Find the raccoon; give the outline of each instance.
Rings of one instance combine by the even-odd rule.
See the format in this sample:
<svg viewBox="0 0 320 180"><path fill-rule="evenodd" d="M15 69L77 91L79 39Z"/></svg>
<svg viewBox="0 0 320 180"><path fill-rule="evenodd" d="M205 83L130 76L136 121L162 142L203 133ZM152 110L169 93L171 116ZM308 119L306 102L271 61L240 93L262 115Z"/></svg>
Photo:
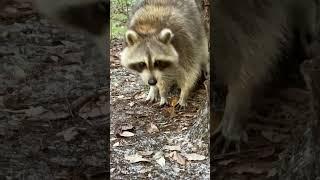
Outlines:
<svg viewBox="0 0 320 180"><path fill-rule="evenodd" d="M208 63L208 42L200 12L196 3L194 0L144 0L139 3L133 8L133 12L128 24L128 29L125 35L127 45L121 53L121 64L130 70L139 73L144 83L149 85L150 89L146 101L157 101L160 94L160 106L167 104L167 95L169 90L172 85L177 84L181 90L180 94L180 98L176 106L180 108L185 106L190 93L202 72L205 71Z"/></svg>
<svg viewBox="0 0 320 180"><path fill-rule="evenodd" d="M109 0L48 0L36 0L35 4L39 12L56 21L61 24L85 31L92 35L101 51L102 54L105 54L106 50L105 43L106 45L109 24L109 20L108 16L109 12Z"/></svg>
<svg viewBox="0 0 320 180"><path fill-rule="evenodd" d="M216 94L222 95L226 92L225 106L219 102L219 96L214 96L211 112L216 112L219 108L224 107L223 117L219 126L213 134L211 139L214 149L222 147L222 142L228 147L232 141L238 146L240 141L247 141L247 135L245 131L246 123L253 101L262 91L265 87L265 83L274 78L275 73L281 62L288 61L285 68L280 70L280 72L295 66L295 74L299 73L299 65L304 59L308 58L308 51L315 43L319 38L319 2L316 0L282 0L278 1L268 0L245 0L241 1L225 0L215 0L212 6L212 35L213 51L212 55L213 59L213 68L211 77L214 77L211 87Z"/></svg>

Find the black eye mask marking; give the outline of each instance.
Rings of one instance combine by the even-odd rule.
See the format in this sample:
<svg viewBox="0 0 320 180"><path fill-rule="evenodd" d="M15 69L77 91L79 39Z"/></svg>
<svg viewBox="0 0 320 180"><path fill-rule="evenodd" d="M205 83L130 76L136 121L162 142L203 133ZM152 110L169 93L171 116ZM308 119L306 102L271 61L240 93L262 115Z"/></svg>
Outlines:
<svg viewBox="0 0 320 180"><path fill-rule="evenodd" d="M131 69L136 71L140 73L146 68L146 64L143 62L139 62L141 63L135 63L129 64L128 68L129 67Z"/></svg>
<svg viewBox="0 0 320 180"><path fill-rule="evenodd" d="M156 60L154 64L154 68L159 70L163 70L171 66L173 64L171 62L164 60Z"/></svg>

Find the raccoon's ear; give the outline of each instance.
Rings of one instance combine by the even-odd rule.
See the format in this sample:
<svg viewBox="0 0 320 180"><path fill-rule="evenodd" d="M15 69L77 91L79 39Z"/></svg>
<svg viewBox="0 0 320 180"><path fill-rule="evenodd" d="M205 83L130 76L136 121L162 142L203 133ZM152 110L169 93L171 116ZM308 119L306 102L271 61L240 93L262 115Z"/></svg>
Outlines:
<svg viewBox="0 0 320 180"><path fill-rule="evenodd" d="M137 33L136 32L132 30L128 30L126 33L126 41L129 46L131 46L135 44L138 40L138 38L139 38Z"/></svg>
<svg viewBox="0 0 320 180"><path fill-rule="evenodd" d="M174 35L170 29L166 28L164 29L160 32L160 33L159 37L160 41L166 44L170 43Z"/></svg>

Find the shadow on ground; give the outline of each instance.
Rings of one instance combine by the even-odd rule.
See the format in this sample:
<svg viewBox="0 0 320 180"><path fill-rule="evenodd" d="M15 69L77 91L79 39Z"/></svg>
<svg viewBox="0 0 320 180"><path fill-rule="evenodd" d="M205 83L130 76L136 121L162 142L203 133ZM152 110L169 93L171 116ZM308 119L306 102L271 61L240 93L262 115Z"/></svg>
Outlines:
<svg viewBox="0 0 320 180"><path fill-rule="evenodd" d="M38 15L33 9L31 3L27 1L12 1L0 14L0 142L0 160L1 164L0 179L78 179L99 178L104 179L106 175L106 127L109 120L106 97L108 86L106 82L106 60L98 56L93 45L83 33L70 31L52 24Z"/></svg>

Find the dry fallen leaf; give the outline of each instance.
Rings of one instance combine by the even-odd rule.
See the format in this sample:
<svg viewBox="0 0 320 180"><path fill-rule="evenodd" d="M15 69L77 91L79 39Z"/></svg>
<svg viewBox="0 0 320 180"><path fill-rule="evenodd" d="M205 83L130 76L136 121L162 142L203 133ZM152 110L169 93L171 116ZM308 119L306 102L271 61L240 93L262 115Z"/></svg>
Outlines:
<svg viewBox="0 0 320 180"><path fill-rule="evenodd" d="M56 63L58 62L60 58L57 56L53 56L53 55L49 57L49 61L50 60Z"/></svg>
<svg viewBox="0 0 320 180"><path fill-rule="evenodd" d="M176 152L178 151L174 151L173 153L172 151L172 159L179 163L179 164L184 165L186 164L186 162L185 158L178 153Z"/></svg>
<svg viewBox="0 0 320 180"><path fill-rule="evenodd" d="M25 112L27 115L28 116L34 117L39 115L42 114L47 111L47 110L42 107L43 106L39 106L37 107L31 107L27 110Z"/></svg>
<svg viewBox="0 0 320 180"><path fill-rule="evenodd" d="M227 159L229 160L224 160L219 162L218 164L221 165L226 166L235 161L234 159Z"/></svg>
<svg viewBox="0 0 320 180"><path fill-rule="evenodd" d="M169 107L165 109L166 113L166 117L167 116L171 118L175 117L176 116L175 109L174 107Z"/></svg>
<svg viewBox="0 0 320 180"><path fill-rule="evenodd" d="M119 136L126 137L131 137L135 135L134 133L128 131L124 131L118 135L121 135Z"/></svg>
<svg viewBox="0 0 320 180"><path fill-rule="evenodd" d="M187 127L184 127L180 130L183 131L184 131L188 129Z"/></svg>
<svg viewBox="0 0 320 180"><path fill-rule="evenodd" d="M115 170L115 168L111 168L110 171L110 173L113 173Z"/></svg>
<svg viewBox="0 0 320 180"><path fill-rule="evenodd" d="M261 153L259 153L261 159L262 158L266 158L272 156L275 152L275 148L273 147L271 148L269 148L263 149Z"/></svg>
<svg viewBox="0 0 320 180"><path fill-rule="evenodd" d="M69 113L62 112L56 113L51 111L47 111L49 112L42 113L40 116L41 119L54 120L64 119L68 117L69 117Z"/></svg>
<svg viewBox="0 0 320 180"><path fill-rule="evenodd" d="M142 156L138 154L133 154L135 155L125 155L125 160L127 160L131 163L144 162L149 162L151 161L147 159L142 157Z"/></svg>
<svg viewBox="0 0 320 180"><path fill-rule="evenodd" d="M130 102L129 105L130 107L134 106L135 102Z"/></svg>
<svg viewBox="0 0 320 180"><path fill-rule="evenodd" d="M170 105L173 107L175 107L178 102L179 98L175 96L175 97L172 98Z"/></svg>
<svg viewBox="0 0 320 180"><path fill-rule="evenodd" d="M184 171L183 170L177 167L172 167L173 171L177 173L179 173L180 171Z"/></svg>
<svg viewBox="0 0 320 180"><path fill-rule="evenodd" d="M14 78L18 79L16 80L21 80L25 79L27 75L23 69L18 66L14 66L13 70L13 74Z"/></svg>
<svg viewBox="0 0 320 180"><path fill-rule="evenodd" d="M134 128L132 124L127 124L122 126L121 125L121 129L122 131L133 130Z"/></svg>
<svg viewBox="0 0 320 180"><path fill-rule="evenodd" d="M164 148L165 150L174 151L181 151L181 147L179 145L175 146L171 146L165 145Z"/></svg>
<svg viewBox="0 0 320 180"><path fill-rule="evenodd" d="M120 146L120 142L117 142L113 144L113 147L117 147Z"/></svg>
<svg viewBox="0 0 320 180"><path fill-rule="evenodd" d="M149 132L150 134L159 132L159 130L157 126L152 123L150 123L150 125L148 129L147 130L148 134Z"/></svg>
<svg viewBox="0 0 320 180"><path fill-rule="evenodd" d="M190 153L192 154L184 154L182 155L188 159L186 160L193 161L200 161L206 159L206 157L205 156L194 153Z"/></svg>
<svg viewBox="0 0 320 180"><path fill-rule="evenodd" d="M178 102L178 97L173 97L170 101L170 107L165 108L165 109L166 114L165 115L171 118L175 117L176 116L175 107L175 106Z"/></svg>
<svg viewBox="0 0 320 180"><path fill-rule="evenodd" d="M163 156L163 152L162 151L158 151L158 153L157 151L153 157L153 159L158 159Z"/></svg>
<svg viewBox="0 0 320 180"><path fill-rule="evenodd" d="M139 154L143 156L149 156L153 154L153 151L138 151Z"/></svg>
<svg viewBox="0 0 320 180"><path fill-rule="evenodd" d="M170 104L171 106L167 111L169 112L170 118L172 118L176 116L175 106L177 105L178 101L179 98L177 97L173 97Z"/></svg>
<svg viewBox="0 0 320 180"><path fill-rule="evenodd" d="M137 94L133 97L137 100L138 99L145 99L146 98L146 94L143 92L141 92Z"/></svg>
<svg viewBox="0 0 320 180"><path fill-rule="evenodd" d="M134 130L134 127L130 124L124 124L126 125L117 126L117 128L115 128L115 130L114 134L118 135L116 136L125 137L131 137L135 135L133 134L135 133L129 132Z"/></svg>
<svg viewBox="0 0 320 180"><path fill-rule="evenodd" d="M137 172L143 174L145 173L153 171L152 170L152 168L144 168L140 170Z"/></svg>
<svg viewBox="0 0 320 180"><path fill-rule="evenodd" d="M126 96L122 95L119 95L118 98L120 99L122 99Z"/></svg>
<svg viewBox="0 0 320 180"><path fill-rule="evenodd" d="M162 157L156 160L156 161L162 168L165 167L165 161L164 157Z"/></svg>
<svg viewBox="0 0 320 180"><path fill-rule="evenodd" d="M80 133L76 130L78 129L74 127L70 127L72 128L69 128L63 131L56 134L58 136L63 136L66 142L67 140L67 142L70 141L75 138L75 136L79 134Z"/></svg>
<svg viewBox="0 0 320 180"><path fill-rule="evenodd" d="M166 166L165 165L165 160L163 154L163 152L162 151L158 151L158 153L157 151L153 157L153 159L155 159L158 164L162 167Z"/></svg>

